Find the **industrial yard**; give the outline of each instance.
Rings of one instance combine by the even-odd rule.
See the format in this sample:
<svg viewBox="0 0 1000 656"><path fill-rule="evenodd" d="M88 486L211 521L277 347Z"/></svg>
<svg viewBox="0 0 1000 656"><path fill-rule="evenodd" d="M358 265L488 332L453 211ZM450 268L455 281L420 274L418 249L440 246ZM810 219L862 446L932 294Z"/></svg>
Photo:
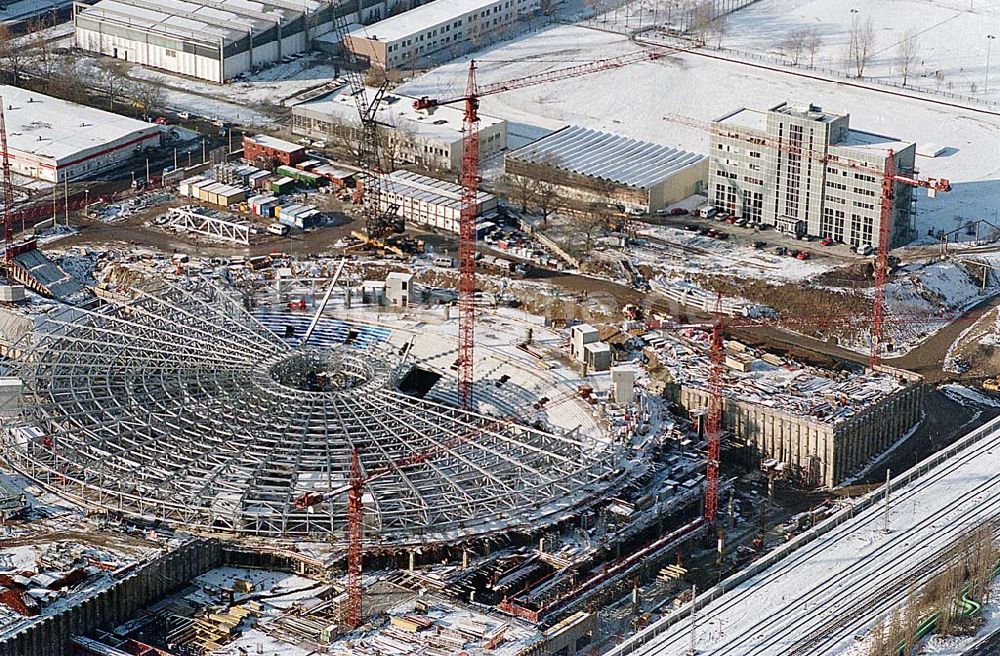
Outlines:
<svg viewBox="0 0 1000 656"><path fill-rule="evenodd" d="M995 593L1000 575L1000 524L992 462L1000 417L1000 223L995 195L998 110L990 57L1000 11L956 0L845 2L735 0L326 2L105 0L75 6L22 0L0 6L0 656L561 656L646 654L898 656L993 653L1000 642Z"/></svg>

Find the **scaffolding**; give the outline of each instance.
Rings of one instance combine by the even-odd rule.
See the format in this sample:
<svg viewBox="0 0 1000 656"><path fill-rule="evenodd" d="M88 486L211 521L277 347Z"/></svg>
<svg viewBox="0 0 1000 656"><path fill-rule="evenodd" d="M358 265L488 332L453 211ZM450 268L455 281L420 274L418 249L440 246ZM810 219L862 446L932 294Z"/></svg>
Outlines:
<svg viewBox="0 0 1000 656"><path fill-rule="evenodd" d="M393 472L370 482L364 493L365 541L383 548L459 542L501 533L538 530L594 503L622 483L628 468L617 467L612 443L572 432L542 430L400 392L397 386L410 367L383 334L337 343L299 349L299 341L275 334L249 312L239 292L215 279L201 277L137 291L134 300L93 310L73 308L51 314L21 347L30 351L15 371L24 384L22 414L5 436L10 456L19 469L47 487L90 506L193 528L299 540L307 536L343 545L347 511L346 494L334 493L347 483L355 448L364 472L392 466ZM303 495L329 493L321 504L298 509L293 501ZM494 402L504 415L509 411L499 394ZM391 465L409 457L413 463L403 468Z"/></svg>

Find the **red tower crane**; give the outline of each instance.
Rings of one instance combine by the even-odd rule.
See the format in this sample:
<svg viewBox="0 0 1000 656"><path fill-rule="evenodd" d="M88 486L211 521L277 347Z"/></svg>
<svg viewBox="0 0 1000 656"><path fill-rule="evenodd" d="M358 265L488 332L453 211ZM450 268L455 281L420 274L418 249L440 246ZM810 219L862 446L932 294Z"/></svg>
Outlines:
<svg viewBox="0 0 1000 656"><path fill-rule="evenodd" d="M347 603L343 614L344 622L348 627L355 628L363 621L363 587L362 583L363 565L363 495L365 486L371 482L403 469L411 467L443 454L483 433L497 428L506 418L494 421L462 434L455 435L432 448L387 463L367 473L363 471L357 449L352 450L348 483L331 491L306 493L294 499L293 506L298 509L306 509L337 497L342 494L347 493L347 535L348 539L347 562L348 583L347 588Z"/></svg>
<svg viewBox="0 0 1000 656"><path fill-rule="evenodd" d="M763 136L756 132L749 132L719 123L710 123L679 115L669 114L663 118L724 137L739 139L755 146L769 148L811 159L824 165L831 163L881 176L882 184L877 252L874 270L875 291L870 320L870 343L869 366L873 369L881 364L881 351L886 316L885 291L889 266L890 234L893 215L896 183L928 188L932 193L950 191L950 181L941 179L920 179L912 175L901 175L896 171L895 154L890 148L883 171L872 165L805 148L801 144ZM712 362L709 385L709 405L706 426L707 451L705 513L706 520L714 524L718 506L719 466L721 443L721 422L724 403L721 387L723 359L722 333L723 329L721 314L717 303L716 319L712 327L710 354Z"/></svg>
<svg viewBox="0 0 1000 656"><path fill-rule="evenodd" d="M13 257L13 224L12 220L13 194L11 171L8 150L7 134L5 124L3 100L0 96L0 151L2 151L2 175L3 193L2 200L3 206L4 254L4 260L9 262Z"/></svg>
<svg viewBox="0 0 1000 656"><path fill-rule="evenodd" d="M824 152L809 149L785 139L764 137L758 133L719 123L710 123L675 114L667 114L663 118L723 137L738 139L755 146L768 148L805 157L824 165L830 163L872 174L882 179L882 188L876 257L874 270L875 292L871 316L870 354L869 365L875 367L881 364L881 349L885 316L885 286L888 276L891 227L895 196L895 183L930 189L931 195L952 190L950 183L947 179L928 178L922 179L916 177L916 171L908 175L897 172L894 150L889 149L884 168Z"/></svg>
<svg viewBox="0 0 1000 656"><path fill-rule="evenodd" d="M462 103L464 107L462 183L459 236L459 261L460 265L459 298L458 387L460 406L469 410L473 403L475 298L475 262L476 246L475 225L479 181L479 162L478 117L479 99L483 96L565 79L623 66L640 61L654 60L666 54L666 49L662 51L646 50L618 57L598 60L534 75L481 86L476 83L476 60L470 61L465 96L441 100L424 96L413 102L417 110L428 110L438 106Z"/></svg>

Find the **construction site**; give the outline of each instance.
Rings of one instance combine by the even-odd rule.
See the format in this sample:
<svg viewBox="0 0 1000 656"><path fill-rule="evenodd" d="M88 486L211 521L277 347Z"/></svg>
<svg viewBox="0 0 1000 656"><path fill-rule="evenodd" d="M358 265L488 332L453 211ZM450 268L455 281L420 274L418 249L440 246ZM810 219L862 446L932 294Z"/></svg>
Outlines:
<svg viewBox="0 0 1000 656"><path fill-rule="evenodd" d="M620 76L676 74L735 56L708 26L761 11L774 0L706 4L710 18L638 2L615 8L542 3L325 4L155 8L105 0L78 12L70 26L83 46L158 79L177 69L207 108L218 98L257 97L265 80L283 125L191 112L171 86L154 114L126 126L158 143L114 134L87 147L109 161L78 177L71 152L50 179L18 161L35 145L23 113L37 102L65 123L53 99L16 86L0 102L3 250L0 256L0 656L565 656L613 654L902 656L938 639L1000 640L989 600L1000 565L1000 512L993 500L995 444L1000 440L1000 276L995 272L1000 230L987 215L920 239L919 217L970 202L970 190L945 175L968 155L922 144L897 115L891 123L815 91L816 103L760 97L676 101L665 86L633 84L635 106L621 112ZM129 53L159 31L185 46L192 36L174 24L187 13L213 47ZM282 79L314 37L325 43L322 63ZM160 24L108 31L117 11ZM618 88L612 103L584 98Z"/></svg>

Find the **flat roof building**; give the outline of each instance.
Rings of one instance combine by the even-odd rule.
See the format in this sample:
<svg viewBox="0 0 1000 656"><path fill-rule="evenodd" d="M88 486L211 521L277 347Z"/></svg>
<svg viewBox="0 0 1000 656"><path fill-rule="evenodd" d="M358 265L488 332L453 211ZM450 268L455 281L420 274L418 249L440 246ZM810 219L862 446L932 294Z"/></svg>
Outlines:
<svg viewBox="0 0 1000 656"><path fill-rule="evenodd" d="M700 191L705 178L707 159L704 155L576 126L568 126L507 154L504 163L505 174L543 180L563 188L569 195L583 200L606 203L611 200L650 212L680 201Z"/></svg>
<svg viewBox="0 0 1000 656"><path fill-rule="evenodd" d="M54 183L84 179L104 172L121 164L147 148L159 146L162 132L159 126L11 86L0 86L4 107L10 162L13 172Z"/></svg>
<svg viewBox="0 0 1000 656"><path fill-rule="evenodd" d="M913 143L850 128L850 115L828 113L813 104L783 103L763 112L742 108L718 120L710 140L709 199L717 208L749 219L751 223L770 225L783 232L824 237L856 247L861 245L878 246L882 172L891 151L898 171L913 171L917 146ZM911 227L913 188L898 182L895 186L893 218L890 228L890 245L897 246L906 243L913 235ZM788 144L778 149L770 144Z"/></svg>
<svg viewBox="0 0 1000 656"><path fill-rule="evenodd" d="M450 51L456 56L476 47L483 42L492 43L493 37L514 31L520 21L540 11L540 0L436 0L352 32L345 38L345 45L355 53L368 59L372 65L388 70L412 63L434 53Z"/></svg>
<svg viewBox="0 0 1000 656"><path fill-rule="evenodd" d="M386 131L387 148L383 148L383 156L390 160L389 165L414 164L430 169L456 172L461 170L464 113L460 108L452 106L440 106L424 110L414 109L416 98L391 93L384 96L375 118ZM295 105L292 109L292 133L314 139L325 140L329 146L356 151L362 132L354 97L346 84L325 97ZM504 120L480 114L479 128L480 158L485 159L505 150L507 146L507 124ZM369 97L374 97L375 89L369 91Z"/></svg>
<svg viewBox="0 0 1000 656"><path fill-rule="evenodd" d="M407 222L457 233L459 229L461 210L462 189L460 185L407 171L399 170L384 177L381 196L384 212L391 205L398 206L398 214ZM496 196L479 190L476 201L476 215L486 214L495 210L497 206Z"/></svg>
<svg viewBox="0 0 1000 656"><path fill-rule="evenodd" d="M243 139L244 159L260 164L267 168L272 169L280 165L290 166L305 161L306 153L303 146L263 134L245 135Z"/></svg>
<svg viewBox="0 0 1000 656"><path fill-rule="evenodd" d="M82 49L213 82L222 83L256 67L308 49L312 39L332 30L334 26L334 4L328 0L141 0L100 0L92 6L75 4L75 34L77 46ZM337 5L337 12L353 12L355 3Z"/></svg>

